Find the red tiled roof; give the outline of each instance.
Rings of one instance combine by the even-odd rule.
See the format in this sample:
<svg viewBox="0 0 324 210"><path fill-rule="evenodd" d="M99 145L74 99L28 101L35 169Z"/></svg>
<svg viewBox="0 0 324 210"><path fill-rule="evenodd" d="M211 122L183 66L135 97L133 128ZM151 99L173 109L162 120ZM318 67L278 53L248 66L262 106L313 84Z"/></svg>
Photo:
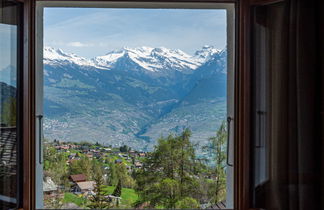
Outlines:
<svg viewBox="0 0 324 210"><path fill-rule="evenodd" d="M86 176L83 174L79 174L75 175L71 175L70 177L73 182L79 182L86 181Z"/></svg>

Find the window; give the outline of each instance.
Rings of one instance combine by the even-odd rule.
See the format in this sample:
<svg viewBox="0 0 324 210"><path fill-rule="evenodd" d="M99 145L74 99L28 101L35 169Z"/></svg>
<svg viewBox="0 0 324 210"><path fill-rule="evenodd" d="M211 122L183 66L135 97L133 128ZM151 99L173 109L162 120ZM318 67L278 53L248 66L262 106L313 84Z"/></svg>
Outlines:
<svg viewBox="0 0 324 210"><path fill-rule="evenodd" d="M54 87L55 86L49 87L48 84L52 82L54 78L48 77L48 74L57 71L51 66L46 64L50 59L46 60L46 56L55 54L71 56L73 57L76 55L69 55L62 51L58 51L51 48L45 48L44 54L42 54L43 50L43 35L46 41L46 30L44 31L42 18L45 17L43 11L47 12L51 10L51 7L62 7L67 5L61 4L54 4L47 2L38 3L37 12L38 16L37 21L37 32L38 36L37 45L37 73L36 79L37 83L36 94L36 100L37 102L36 111L38 119L36 123L36 130L37 128L36 137L37 141L36 168L37 180L36 178L37 194L37 206L41 208L44 205L43 200L45 195L45 201L47 197L52 195L51 192L43 194L44 186L48 188L54 187L61 187L52 182L52 178L47 176L46 170L43 170L47 163L46 156L44 160L44 154L47 155L49 145L56 148L60 147L60 150L69 150L69 156L78 155L78 148L76 151L70 148L80 146L73 143L70 144L66 143L68 141L61 137L48 140L50 136L48 131L53 132L50 134L61 134L66 135L69 131L69 129L66 130L62 129L48 129L48 126L53 126L53 124L47 121L49 118L48 113L53 114L55 109L59 112L62 107L60 103L58 103L60 100ZM228 103L225 103L223 109L227 110L222 118L226 123L226 115L230 117L229 119L233 119L234 115L233 113L234 107L233 100L234 92L234 83L233 79L234 75L234 57L234 45L233 41L234 35L234 16L233 5L229 4L208 4L204 5L188 4L170 4L172 5L164 4L150 4L150 7L152 7L163 12L174 11L181 11L173 8L181 8L185 12L194 12L196 10L209 10L222 9L226 14L226 34L224 39L226 39L227 51L223 61L227 64L227 76L223 80L225 83L222 91L227 92L225 100ZM222 147L223 152L229 154L228 161L223 161L224 167L227 162L229 165L225 167L227 173L227 183L226 187L227 193L226 202L227 208L233 208L233 170L232 166L233 160L233 140L232 142L233 134L232 123L231 120L229 125L224 124L224 128L226 131L229 127L230 133L229 138L230 140L226 146L227 139L226 137L224 144ZM99 148L91 148L94 146L89 144L88 148L82 148L88 150L88 154L82 153L81 156L85 155L91 159L96 159L96 154L100 149L115 150L116 148L120 149L125 143L120 144L121 140L118 140L114 146L109 145L105 145L101 142L96 146ZM73 191L81 191L74 193L64 194L63 198L70 195L75 197L75 194L85 194L83 188L92 187L96 186L89 179L81 182L73 181L72 176L69 176L70 184L76 183L73 188ZM56 78L62 82L58 85L64 85L61 87L67 91L72 87L85 87L81 80L72 82L71 75L65 74L66 81ZM74 5L68 5L74 7L94 7L98 8L107 7L107 12L114 9L108 9L109 7L122 8L126 6L122 4L115 4L89 5L82 3ZM152 11L155 9L142 9L148 6L144 4L132 4L126 7L133 7L139 9L127 9L130 10L135 10L139 13L146 11ZM134 148L136 154L147 150L141 149L136 149L136 145L129 146L132 142L130 141L125 145ZM180 124L177 130L173 130L174 133L179 135L184 126ZM143 163L136 158L134 161L134 167ZM83 44L76 41L68 44L76 46L80 46ZM201 85L211 85L208 80L201 82ZM57 97L58 100L48 100L48 96ZM123 162L125 158L121 157L113 161L119 161ZM66 126L72 125L71 121L66 120ZM131 95L136 93L126 93L128 98L133 96ZM164 133L158 133L165 136L169 134L169 131ZM88 124L88 121L86 117L82 123ZM216 204L225 207L224 203L220 202ZM118 152L120 153L115 155L128 155L126 153ZM117 181L113 187L113 189L117 187L118 183ZM45 58L45 62L44 64L45 68L43 68L43 58ZM57 65L64 63L61 59ZM203 138L206 141L210 135ZM217 127L216 125L214 129L216 134ZM48 108L52 108L50 112L47 111ZM68 64L73 68L73 63ZM65 142L64 144L57 143L57 142ZM213 126L207 123L206 126ZM76 127L75 132L79 131ZM228 145L229 147L227 152L226 149ZM131 82L140 82L132 80ZM90 98L84 98L90 101ZM93 144L97 142L92 140ZM80 147L86 147L85 144ZM156 135L155 140L159 137ZM142 133L144 136L148 134ZM86 187L82 185L86 183ZM213 88L208 91L213 91ZM79 175L77 174L69 174L72 175ZM119 92L115 95L121 94ZM69 148L62 148L68 146ZM92 190L85 190L90 192ZM82 10L87 11L85 8ZM144 115L139 118L145 117ZM202 88L202 86L198 87L198 88ZM135 87L134 90L138 90ZM78 174L81 176L84 174ZM104 151L101 155L105 153Z"/></svg>
<svg viewBox="0 0 324 210"><path fill-rule="evenodd" d="M20 99L21 95L19 82L21 70L20 37L21 28L20 11L20 5L17 3L9 1L0 1L0 205L4 208L15 208L20 205L21 181L21 166L20 162L21 158L21 142L19 137L20 131Z"/></svg>

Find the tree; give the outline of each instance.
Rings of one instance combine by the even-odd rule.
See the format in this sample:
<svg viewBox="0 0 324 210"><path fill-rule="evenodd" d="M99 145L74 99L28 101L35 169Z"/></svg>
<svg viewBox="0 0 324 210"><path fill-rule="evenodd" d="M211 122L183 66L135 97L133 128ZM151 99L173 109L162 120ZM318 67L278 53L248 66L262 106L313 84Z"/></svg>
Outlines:
<svg viewBox="0 0 324 210"><path fill-rule="evenodd" d="M121 180L119 180L117 185L115 189L114 190L113 194L111 195L118 197L120 197L122 192L121 193L122 189L121 184Z"/></svg>
<svg viewBox="0 0 324 210"><path fill-rule="evenodd" d="M109 164L108 179L108 185L115 186L116 186L116 185L118 182L118 177L117 173L116 164L112 162L107 163Z"/></svg>
<svg viewBox="0 0 324 210"><path fill-rule="evenodd" d="M124 187L131 188L135 186L135 182L133 178L130 176L124 163L117 164L113 163L109 163L109 170L108 174L109 178L108 183L109 185L116 186L121 179L122 183L122 187Z"/></svg>
<svg viewBox="0 0 324 210"><path fill-rule="evenodd" d="M65 153L58 153L54 147L49 146L49 144L45 143L44 152L44 164L43 166L47 176L51 177L53 181L57 184L62 185L67 189L68 189L70 188L70 184L68 179L69 173L68 168L66 164L67 158L64 154Z"/></svg>
<svg viewBox="0 0 324 210"><path fill-rule="evenodd" d="M89 179L94 178L93 175L93 166L94 162L92 161L87 157L84 157L84 156L79 159L81 160L76 160L71 162L69 166L70 173L71 175L76 174L82 174L86 175Z"/></svg>
<svg viewBox="0 0 324 210"><path fill-rule="evenodd" d="M118 183L115 189L114 190L113 194L112 195L116 197L121 197L122 191L121 180L119 179ZM119 204L119 198L115 198L117 199L116 201L116 205L118 208Z"/></svg>
<svg viewBox="0 0 324 210"><path fill-rule="evenodd" d="M185 197L184 199L180 200L176 203L176 208L179 209L198 209L200 206L198 202L198 201L193 198L189 197Z"/></svg>
<svg viewBox="0 0 324 210"><path fill-rule="evenodd" d="M211 157L213 157L214 167L212 171L212 175L216 179L210 184L209 191L211 198L210 202L215 204L225 199L226 191L226 175L225 170L226 164L225 166L226 154L226 149L225 145L227 140L227 136L226 123L227 122L223 121L216 133L216 136L212 137L209 138L209 145L204 149L209 152Z"/></svg>
<svg viewBox="0 0 324 210"><path fill-rule="evenodd" d="M3 105L3 109L2 118L3 123L7 125L8 126L16 126L16 116L17 118L16 111L16 98L11 97L7 99Z"/></svg>
<svg viewBox="0 0 324 210"><path fill-rule="evenodd" d="M185 129L179 136L170 135L165 138L161 137L158 141L158 143L153 152L151 152L145 160L143 168L134 175L137 182L136 190L140 197L140 201L143 203L148 202L152 208L160 204L166 208L175 208L178 201L186 197L192 197L196 196L197 181L199 173L199 164L196 159L194 147L190 140L191 132L189 129Z"/></svg>
<svg viewBox="0 0 324 210"><path fill-rule="evenodd" d="M120 152L127 152L131 149L126 145L124 145L119 148Z"/></svg>
<svg viewBox="0 0 324 210"><path fill-rule="evenodd" d="M111 204L107 198L105 196L105 192L103 188L104 188L102 174L100 169L100 165L95 165L94 168L95 175L94 176L95 186L93 192L94 190L94 194L89 198L90 204L87 206L93 209L108 209L111 205Z"/></svg>

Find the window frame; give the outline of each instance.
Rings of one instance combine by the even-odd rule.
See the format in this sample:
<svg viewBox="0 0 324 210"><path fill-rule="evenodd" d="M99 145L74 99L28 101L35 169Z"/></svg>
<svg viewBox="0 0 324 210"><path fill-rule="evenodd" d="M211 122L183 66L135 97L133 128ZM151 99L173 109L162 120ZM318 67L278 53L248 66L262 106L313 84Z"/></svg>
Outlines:
<svg viewBox="0 0 324 210"><path fill-rule="evenodd" d="M140 5L150 5L169 4L181 5L182 3L199 5L218 4L225 4L229 3L234 5L234 14L235 18L234 25L234 56L233 60L234 68L234 113L235 119L233 124L234 134L234 209L245 209L247 198L246 190L248 189L247 180L249 174L248 165L246 161L246 146L248 145L249 133L244 131L249 125L241 122L247 122L247 112L244 113L248 106L246 98L246 87L248 83L246 80L245 60L248 56L241 53L247 50L245 40L241 32L246 32L245 20L246 14L245 9L248 1L240 0L178 0L174 1L170 0L157 0L153 2L146 0L121 0L117 1L105 0L97 0L93 2L88 0L72 0L68 1L62 0L17 0L24 3L24 25L23 68L23 105L23 169L23 209L35 209L36 205L36 191L35 187L36 167L36 144L35 140L36 136L36 108L36 84L35 80L36 72L37 43L36 38L36 3L45 2L53 4L58 4L68 2L75 4L84 3L113 3L132 4L136 3ZM238 57L242 54L245 56Z"/></svg>

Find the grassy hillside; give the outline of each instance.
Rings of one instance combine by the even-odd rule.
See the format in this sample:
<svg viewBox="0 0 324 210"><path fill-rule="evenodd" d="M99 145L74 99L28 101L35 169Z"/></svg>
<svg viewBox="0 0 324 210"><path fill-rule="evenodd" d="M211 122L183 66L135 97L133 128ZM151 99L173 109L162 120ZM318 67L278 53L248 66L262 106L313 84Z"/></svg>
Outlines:
<svg viewBox="0 0 324 210"><path fill-rule="evenodd" d="M124 188L122 188L121 201L120 208L132 208L132 204L138 199L138 195L136 193L134 189ZM108 194L112 194L115 188L114 186L107 186L105 189Z"/></svg>

